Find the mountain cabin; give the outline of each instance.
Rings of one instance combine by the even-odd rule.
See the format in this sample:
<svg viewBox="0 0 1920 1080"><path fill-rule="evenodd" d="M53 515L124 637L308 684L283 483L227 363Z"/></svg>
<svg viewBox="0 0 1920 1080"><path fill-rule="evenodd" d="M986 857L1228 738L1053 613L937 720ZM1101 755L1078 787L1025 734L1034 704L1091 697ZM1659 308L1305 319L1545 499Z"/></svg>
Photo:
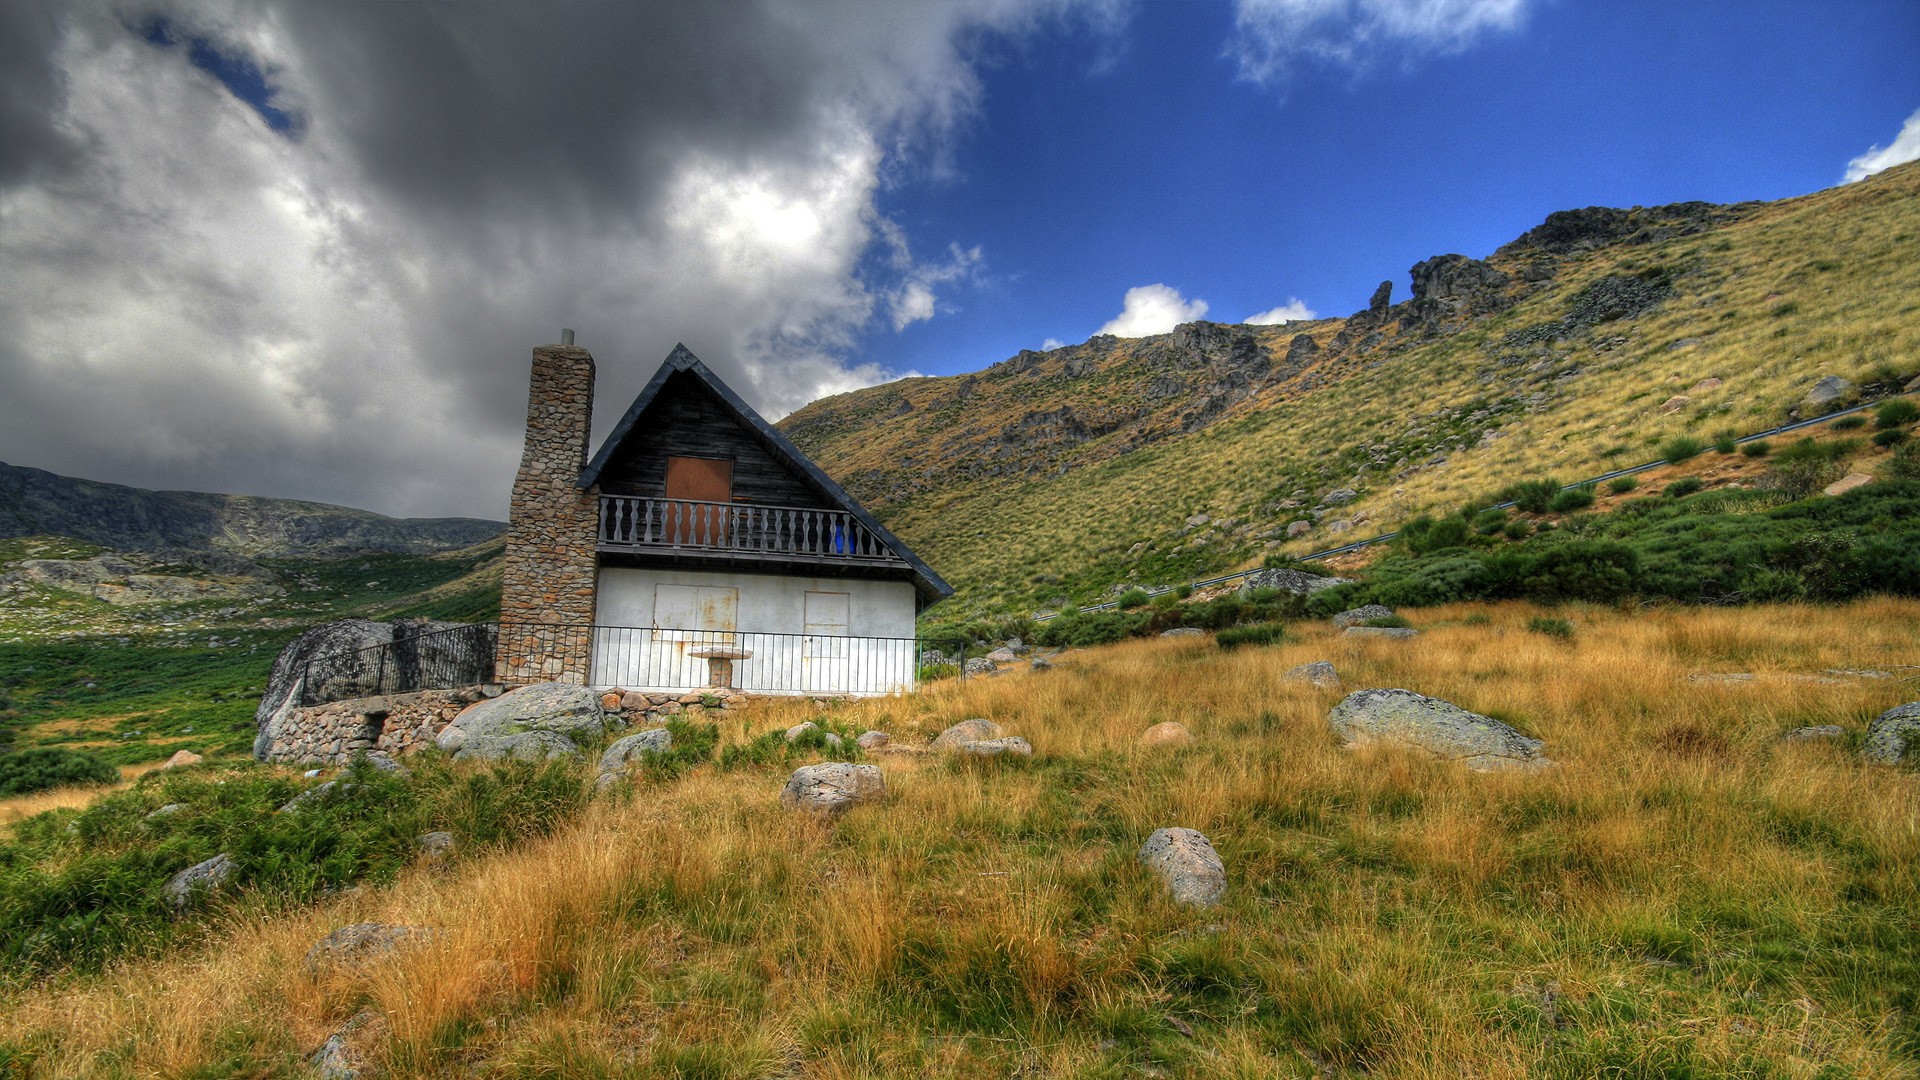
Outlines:
<svg viewBox="0 0 1920 1080"><path fill-rule="evenodd" d="M588 458L596 366L589 351L572 346L570 330L562 343L533 351L524 455L512 490L495 677L508 685L554 681L653 693L724 687L749 693L860 695L912 690L920 657L914 629L917 613L952 593L951 587L682 345L676 346L597 451Z"/></svg>

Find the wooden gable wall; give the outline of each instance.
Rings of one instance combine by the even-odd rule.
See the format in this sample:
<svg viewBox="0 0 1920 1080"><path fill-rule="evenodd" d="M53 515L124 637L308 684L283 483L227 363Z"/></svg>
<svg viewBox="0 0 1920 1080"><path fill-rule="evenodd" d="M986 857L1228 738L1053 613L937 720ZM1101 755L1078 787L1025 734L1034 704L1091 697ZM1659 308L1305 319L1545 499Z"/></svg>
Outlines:
<svg viewBox="0 0 1920 1080"><path fill-rule="evenodd" d="M733 461L733 495L736 502L812 508L835 508L833 504L773 456L755 433L740 423L691 374L677 373L671 376L600 474L600 491L610 495L663 497L667 460L670 455L729 459Z"/></svg>

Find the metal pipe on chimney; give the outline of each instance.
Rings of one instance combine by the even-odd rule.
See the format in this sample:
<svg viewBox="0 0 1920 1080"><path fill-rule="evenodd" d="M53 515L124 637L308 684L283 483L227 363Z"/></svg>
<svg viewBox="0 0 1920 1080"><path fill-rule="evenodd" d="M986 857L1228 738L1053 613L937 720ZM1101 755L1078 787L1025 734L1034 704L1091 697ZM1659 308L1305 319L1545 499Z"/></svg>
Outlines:
<svg viewBox="0 0 1920 1080"><path fill-rule="evenodd" d="M563 328L561 332L561 339L560 344L564 346L570 347L574 345L574 330Z"/></svg>

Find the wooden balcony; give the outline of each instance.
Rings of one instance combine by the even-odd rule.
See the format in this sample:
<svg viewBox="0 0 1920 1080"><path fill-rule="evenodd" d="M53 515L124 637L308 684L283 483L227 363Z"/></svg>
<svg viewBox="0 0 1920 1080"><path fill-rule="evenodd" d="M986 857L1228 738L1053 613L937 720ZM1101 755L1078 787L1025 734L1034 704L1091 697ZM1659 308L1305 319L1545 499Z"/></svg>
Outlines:
<svg viewBox="0 0 1920 1080"><path fill-rule="evenodd" d="M844 511L734 503L705 502L648 497L601 495L599 511L598 547L601 552L678 554L708 559L716 557L760 561L835 565L904 566L908 565L851 513Z"/></svg>

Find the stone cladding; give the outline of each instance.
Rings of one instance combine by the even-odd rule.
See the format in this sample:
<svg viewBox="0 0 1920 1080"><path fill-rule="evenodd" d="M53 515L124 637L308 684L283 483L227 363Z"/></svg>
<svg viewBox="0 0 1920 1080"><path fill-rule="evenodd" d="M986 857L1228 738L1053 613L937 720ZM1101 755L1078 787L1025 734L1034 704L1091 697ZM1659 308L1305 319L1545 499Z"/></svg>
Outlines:
<svg viewBox="0 0 1920 1080"><path fill-rule="evenodd" d="M495 663L496 680L512 686L548 681L581 684L588 682L597 572L598 489L577 487L587 461L595 376L594 358L583 348L548 345L533 350L525 446L512 494L503 571L501 624Z"/></svg>

